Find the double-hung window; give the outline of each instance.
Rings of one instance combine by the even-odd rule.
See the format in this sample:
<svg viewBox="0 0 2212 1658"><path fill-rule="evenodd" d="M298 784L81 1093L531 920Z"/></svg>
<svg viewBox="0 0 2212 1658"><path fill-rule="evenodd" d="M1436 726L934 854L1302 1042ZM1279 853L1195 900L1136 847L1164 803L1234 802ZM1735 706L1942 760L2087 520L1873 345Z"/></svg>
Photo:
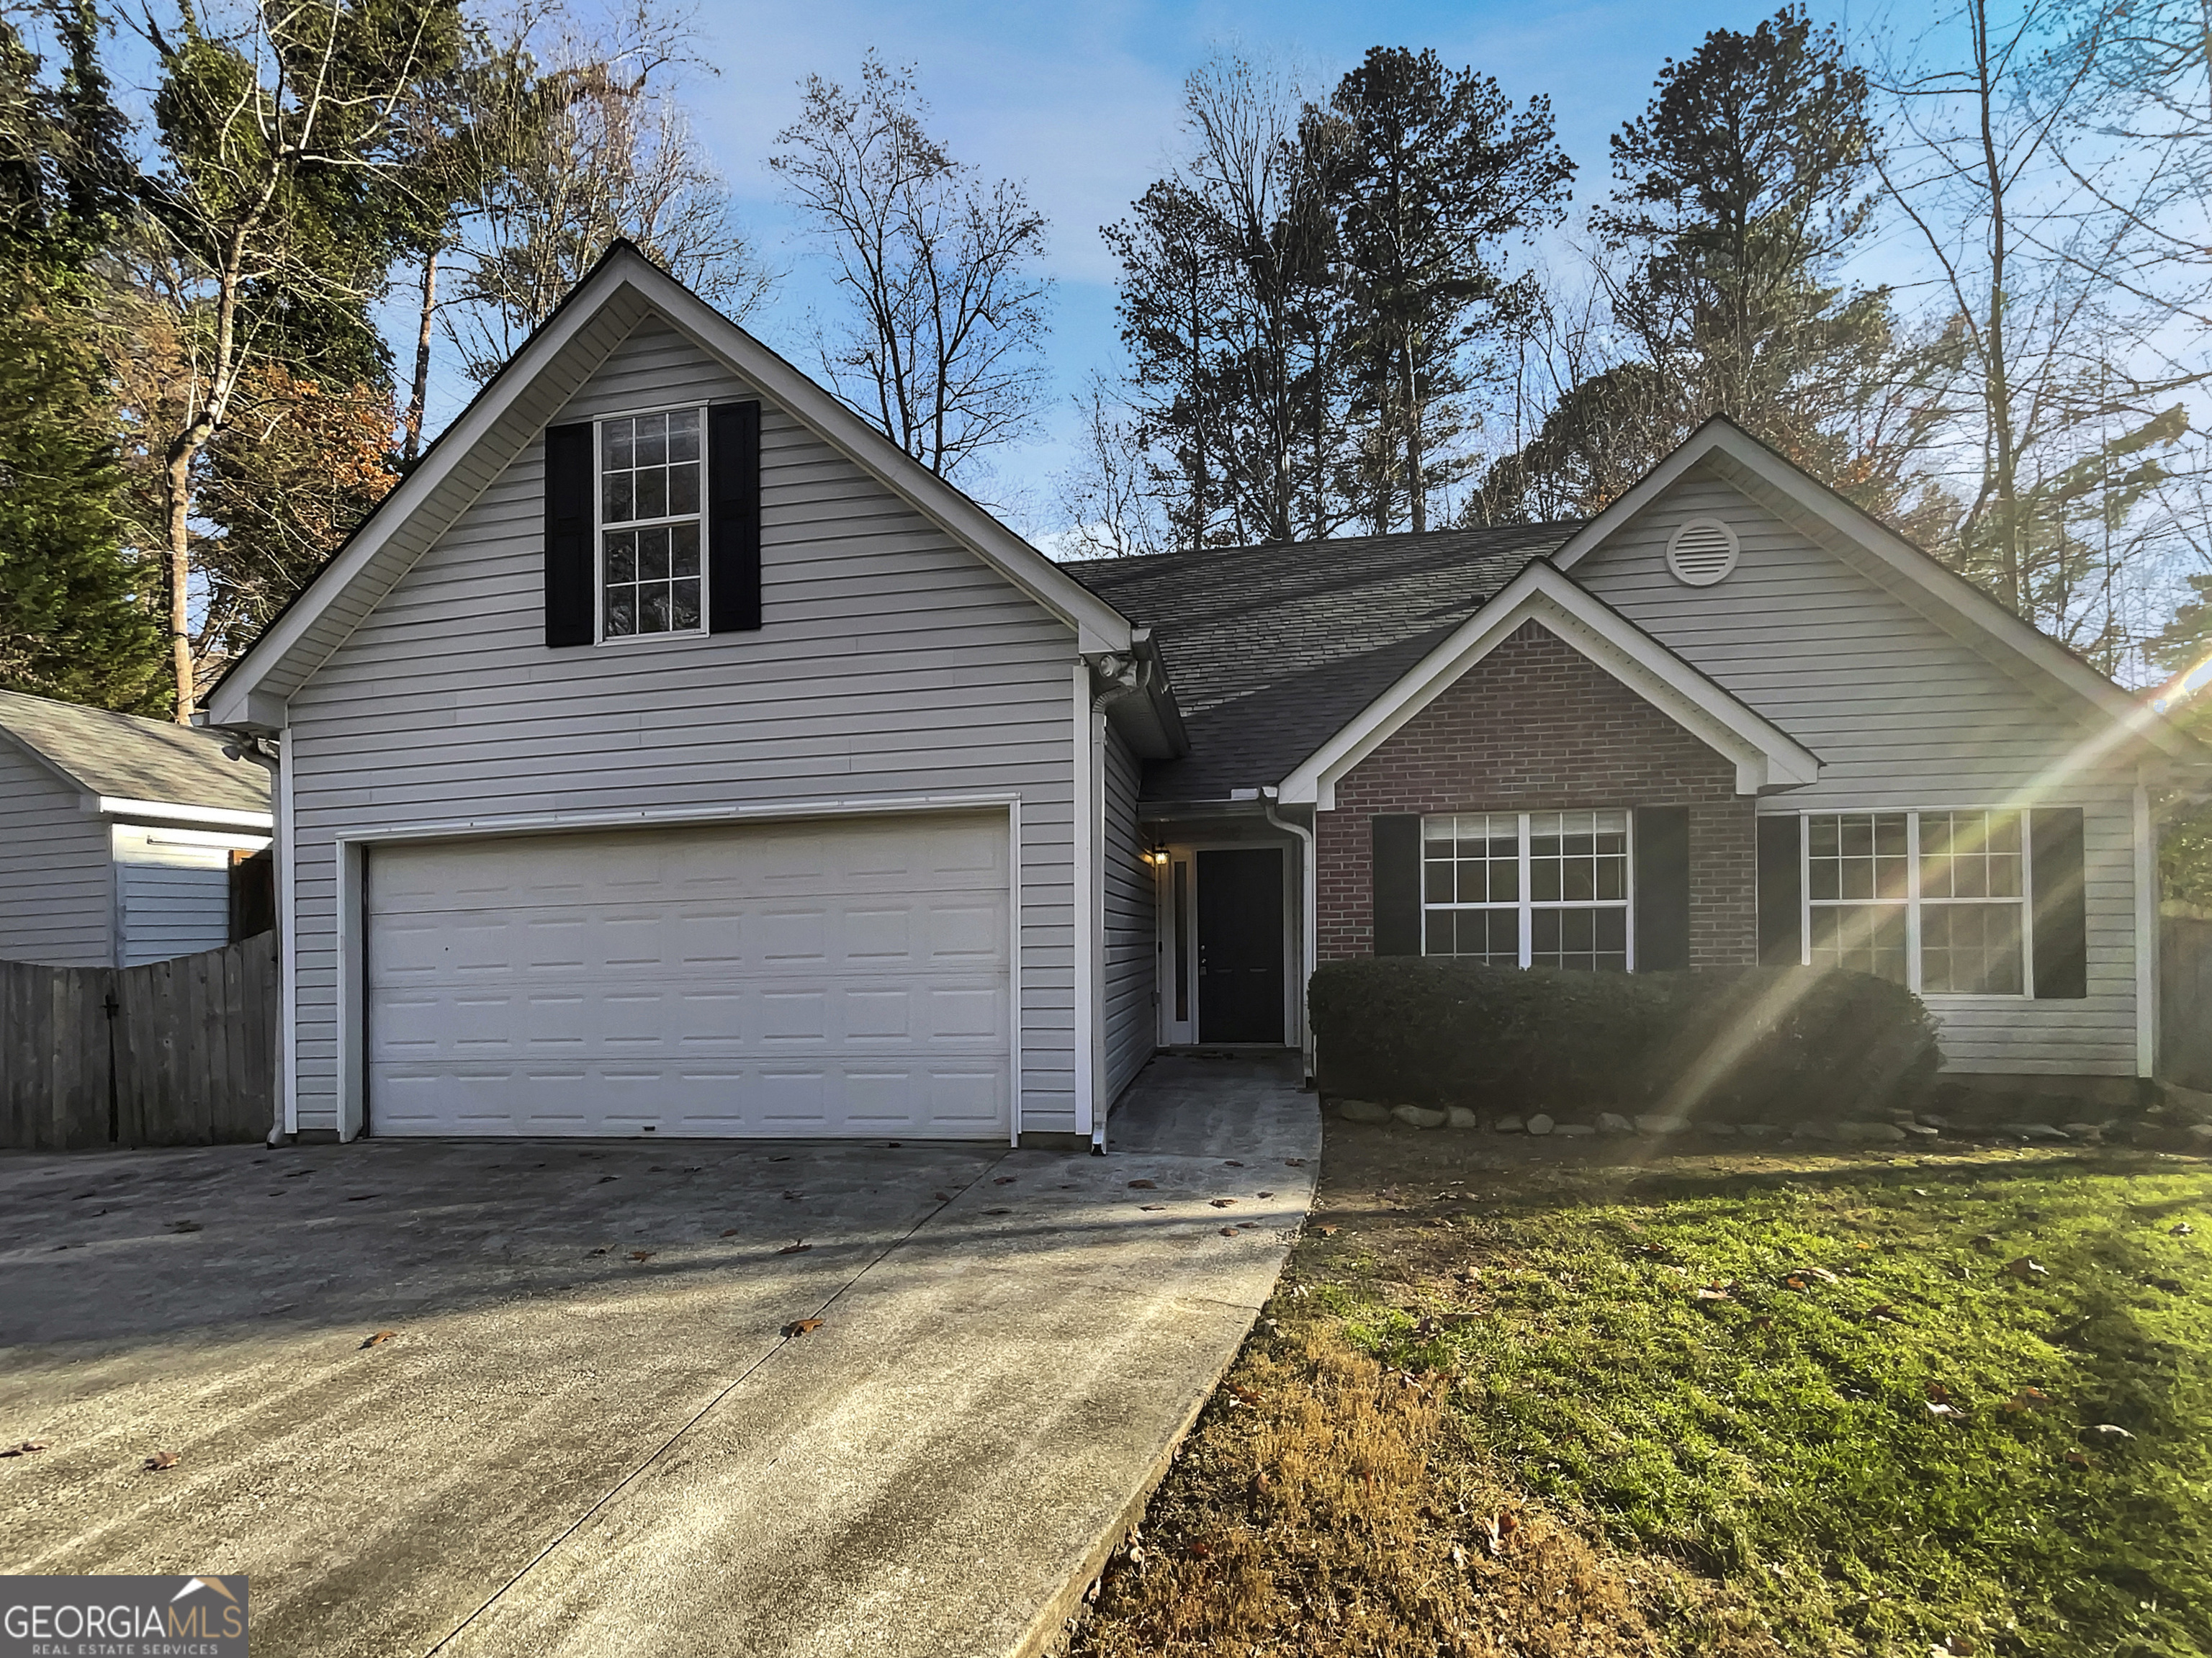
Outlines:
<svg viewBox="0 0 2212 1658"><path fill-rule="evenodd" d="M2021 812L1984 810L1808 814L1805 822L1806 962L1875 974L1924 994L2023 995L2028 982L2026 916L2029 896Z"/></svg>
<svg viewBox="0 0 2212 1658"><path fill-rule="evenodd" d="M1423 819L1423 949L1426 955L1461 957L1504 965L1626 970L1629 963L1629 813L1615 811L1437 815Z"/></svg>
<svg viewBox="0 0 2212 1658"><path fill-rule="evenodd" d="M600 605L600 637L612 639L701 631L704 616L702 500L702 411L694 407L606 419L599 424Z"/></svg>

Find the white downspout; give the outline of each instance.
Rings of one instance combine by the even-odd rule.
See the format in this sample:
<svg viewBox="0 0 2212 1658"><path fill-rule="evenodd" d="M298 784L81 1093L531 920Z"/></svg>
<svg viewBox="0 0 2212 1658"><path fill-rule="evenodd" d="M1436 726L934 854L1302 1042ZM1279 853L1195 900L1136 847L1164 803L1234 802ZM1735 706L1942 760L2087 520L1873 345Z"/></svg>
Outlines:
<svg viewBox="0 0 2212 1658"><path fill-rule="evenodd" d="M1279 791L1270 787L1262 790L1267 818L1271 824L1297 837L1301 844L1302 878L1300 884L1300 963L1297 1025L1299 1034L1304 1082L1311 1086L1316 1074L1316 1049L1310 1023L1308 999L1310 980L1317 965L1317 853L1316 832L1278 816Z"/></svg>
<svg viewBox="0 0 2212 1658"><path fill-rule="evenodd" d="M1097 1098L1098 1080L1104 1072L1104 1016L1103 973L1106 711L1115 704L1146 688L1147 665L1114 653L1097 659L1097 671L1105 687L1095 697L1089 695L1088 669L1079 667L1078 706L1084 710L1087 750L1081 792L1088 795L1087 808L1078 836L1079 879L1082 918L1088 925L1088 942L1079 939L1077 981L1087 1056L1078 1072L1078 1132L1090 1134L1091 1156L1105 1154L1107 1102Z"/></svg>

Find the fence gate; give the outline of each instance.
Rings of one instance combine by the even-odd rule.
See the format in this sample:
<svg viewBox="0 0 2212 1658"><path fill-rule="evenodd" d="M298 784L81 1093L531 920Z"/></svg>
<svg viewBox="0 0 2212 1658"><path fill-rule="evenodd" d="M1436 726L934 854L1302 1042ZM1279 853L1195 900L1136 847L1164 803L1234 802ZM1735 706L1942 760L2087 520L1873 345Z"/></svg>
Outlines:
<svg viewBox="0 0 2212 1658"><path fill-rule="evenodd" d="M222 949L129 969L68 969L0 962L0 1148L52 1150L250 1142L264 1139L273 1122L278 998L275 934L265 932Z"/></svg>

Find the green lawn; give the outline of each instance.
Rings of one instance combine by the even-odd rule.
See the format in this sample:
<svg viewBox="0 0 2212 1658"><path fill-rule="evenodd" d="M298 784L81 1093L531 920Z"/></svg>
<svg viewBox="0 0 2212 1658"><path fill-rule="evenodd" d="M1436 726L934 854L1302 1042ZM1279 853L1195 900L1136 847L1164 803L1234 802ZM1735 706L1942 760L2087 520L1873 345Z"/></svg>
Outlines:
<svg viewBox="0 0 2212 1658"><path fill-rule="evenodd" d="M1714 1579L1790 1652L1928 1655L1931 1648L2070 1658L2212 1654L2212 1169L2201 1161L2133 1154L1992 1153L1921 1159L1680 1158L1653 1170L1485 1166L1478 1155L1417 1169L1407 1163L1445 1139L1367 1129L1346 1172L1334 1123L1321 1212L1292 1264L1298 1316L1316 1315L1394 1367L1445 1371L1468 1453L1615 1552L1660 1555Z"/></svg>

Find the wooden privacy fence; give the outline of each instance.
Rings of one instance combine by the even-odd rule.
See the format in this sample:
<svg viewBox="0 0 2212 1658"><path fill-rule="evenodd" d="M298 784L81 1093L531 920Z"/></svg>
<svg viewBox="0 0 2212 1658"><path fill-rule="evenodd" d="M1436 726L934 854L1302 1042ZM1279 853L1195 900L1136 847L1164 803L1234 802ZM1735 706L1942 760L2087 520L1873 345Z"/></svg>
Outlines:
<svg viewBox="0 0 2212 1658"><path fill-rule="evenodd" d="M247 1142L264 1139L273 1121L278 997L275 934L264 933L222 949L129 969L65 969L0 961L0 1148L52 1150Z"/></svg>

